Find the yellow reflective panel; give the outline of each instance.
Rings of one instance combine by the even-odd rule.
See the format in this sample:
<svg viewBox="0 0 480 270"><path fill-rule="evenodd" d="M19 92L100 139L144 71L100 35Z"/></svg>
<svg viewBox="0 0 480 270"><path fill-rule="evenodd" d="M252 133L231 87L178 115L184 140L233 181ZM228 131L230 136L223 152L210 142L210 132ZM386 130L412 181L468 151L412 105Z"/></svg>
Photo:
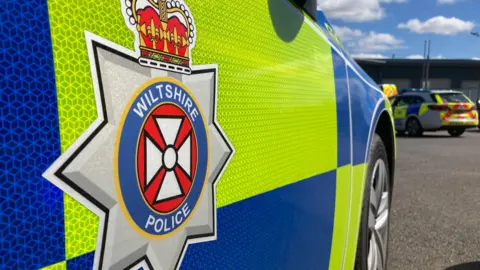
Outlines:
<svg viewBox="0 0 480 270"><path fill-rule="evenodd" d="M337 152L337 134L335 88L330 46L307 24L290 5L280 0L279 5L284 15L298 20L298 32L286 41L283 30L279 32L268 1L227 1L219 8L210 8L219 4L216 0L186 1L195 20L196 44L190 56L194 64L218 64L218 94L217 119L237 151L216 188L217 206L221 207L256 195L336 168ZM58 100L62 152L97 118L95 100L84 32L87 31L134 51L134 35L126 25L119 0L54 1L48 1L52 37ZM94 250L99 218L65 194L65 212L67 257L73 257Z"/></svg>

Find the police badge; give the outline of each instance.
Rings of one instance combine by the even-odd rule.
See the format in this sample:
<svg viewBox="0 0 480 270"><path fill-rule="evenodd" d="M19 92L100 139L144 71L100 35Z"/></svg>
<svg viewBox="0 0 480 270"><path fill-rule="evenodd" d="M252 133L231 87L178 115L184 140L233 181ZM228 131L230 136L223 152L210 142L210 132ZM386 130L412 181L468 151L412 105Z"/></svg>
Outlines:
<svg viewBox="0 0 480 270"><path fill-rule="evenodd" d="M122 8L125 21L136 37L136 52L131 51L89 32L85 32L97 104L98 118L56 161L44 174L45 177L100 216L100 222L94 268L103 269L147 268L156 269L170 269L179 267L184 251L189 243L214 240L216 223L215 184L233 154L234 150L216 121L217 65L192 66L191 61L191 51L195 44L195 27L193 17L184 1L152 0L122 0Z"/></svg>

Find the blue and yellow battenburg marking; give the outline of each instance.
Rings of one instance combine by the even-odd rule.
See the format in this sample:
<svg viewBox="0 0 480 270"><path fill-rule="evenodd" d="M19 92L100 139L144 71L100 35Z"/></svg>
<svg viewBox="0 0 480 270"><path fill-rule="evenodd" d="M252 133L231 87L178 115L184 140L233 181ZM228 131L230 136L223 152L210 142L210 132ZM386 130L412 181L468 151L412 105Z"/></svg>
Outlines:
<svg viewBox="0 0 480 270"><path fill-rule="evenodd" d="M217 9L206 8L215 1L178 1L190 5L196 17L201 39L194 53L196 64L218 63L221 68L219 102L219 118L239 152L218 188L216 196L219 204L217 241L193 245L188 248L182 268L226 268L233 265L245 269L282 265L288 268L328 267L332 239L333 219L349 210L338 206L336 201L347 201L350 191L336 198L335 189L349 186L351 177L359 179L363 173L365 145L372 116L374 108L361 108L367 99L361 94L369 91L368 87L357 89L352 97L354 131L350 136L347 129L343 130L347 140L362 142L352 145L353 159L349 158L347 148L342 148L347 165L337 169L337 158L331 158L342 146L337 139L338 127L344 123L335 121L335 93L331 92L334 79L330 64L330 49L305 22L293 43L283 42L274 32L267 1L236 2ZM96 117L92 81L85 45L84 30L89 31L134 51L131 33L125 26L119 8L127 15L126 7L136 1L113 1L55 2L38 1L36 6L18 2L4 10L12 21L34 17L36 22L27 30L14 23L20 35L25 35L25 47L40 41L49 49L32 55L21 55L11 68L34 62L25 79L41 77L35 84L38 89L46 89L40 96L28 91L30 84L13 90L38 101L39 118L52 113L48 147L42 148L41 172L45 168L81 134ZM42 205L55 201L55 210L29 213L30 218L40 218L48 225L28 228L17 227L16 239L26 241L19 235L34 231L45 231L45 236L29 238L25 247L44 241L49 247L34 253L28 248L9 250L5 265L21 268L35 268L49 265L77 269L92 268L95 242L84 240L96 236L97 229L91 224L99 221L86 214L76 216L72 213L87 212L80 203L71 206L72 198L65 195L65 204L61 192L38 175L34 176L15 178L16 185L23 185L22 194L34 193ZM147 214L173 218L167 227L167 221L149 222L147 215L131 220L138 230L149 235L171 235L173 223L187 224L181 216L192 216L194 206L179 214L186 202L170 205L172 212L154 210L148 201L158 197L143 193L142 182L132 179L133 190L119 190L136 199ZM150 95L146 85L135 97L145 97L140 106L131 102L127 110L131 117L138 116L135 109L147 118L159 111L164 117L163 106L173 105L179 114L193 122L187 103L154 101L158 96ZM138 172L138 153L143 132L147 119L134 124L136 130L123 130L123 134L131 133L130 158L137 162L126 165L124 170ZM45 141L25 137L21 144L27 149L37 149L36 144L45 146ZM243 36L246 31L257 37L265 46L256 46ZM145 50L146 62L168 56ZM190 35L179 34L182 46L187 39L191 48ZM63 18L78 15L78 10L86 11L67 24ZM248 76L253 69L263 74L253 80ZM343 250L331 250L336 255L342 265ZM153 153L166 152L160 145L153 145ZM285 67L284 72L267 69L273 65ZM322 55L317 62L311 60L313 51ZM364 187L358 184L351 188L354 195ZM189 66L184 60L180 65L188 75ZM325 31L326 25L321 12L319 23ZM41 38L31 40L31 33L42 33ZM34 183L44 189L35 189L25 183ZM42 66L44 71L39 77L36 66ZM45 193L56 197L46 202ZM20 195L12 188L10 198ZM10 200L19 209L18 198ZM69 229L64 233L64 216ZM294 65L295 60L302 60L302 66ZM25 258L23 267L16 258ZM11 215L9 220L23 225ZM22 153L11 160L22 160ZM350 79L357 76L348 69ZM22 169L14 164L10 171ZM349 236L348 243L355 243L355 239ZM13 231L4 226L10 237ZM328 39L338 41L334 36L328 35ZM130 30L138 26L130 23ZM51 54L51 41L55 58ZM198 145L203 143L195 136ZM294 13L289 5L287 11ZM189 53L187 60L192 61Z"/></svg>
<svg viewBox="0 0 480 270"><path fill-rule="evenodd" d="M200 108L186 86L172 78L160 78L151 80L140 87L127 106L118 129L118 140L115 155L117 193L120 199L123 212L132 226L143 235L150 238L161 238L175 232L185 224L194 211L205 185L209 158L209 148L207 128Z"/></svg>

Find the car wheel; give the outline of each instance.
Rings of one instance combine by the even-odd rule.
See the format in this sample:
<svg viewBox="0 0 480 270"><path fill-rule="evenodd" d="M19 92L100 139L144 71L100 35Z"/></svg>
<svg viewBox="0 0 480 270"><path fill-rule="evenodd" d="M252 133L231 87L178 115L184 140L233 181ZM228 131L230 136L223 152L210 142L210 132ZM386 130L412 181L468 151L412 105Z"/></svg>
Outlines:
<svg viewBox="0 0 480 270"><path fill-rule="evenodd" d="M420 136L423 134L423 130L421 126L419 121L415 118L411 118L407 121L406 125L406 129L409 136Z"/></svg>
<svg viewBox="0 0 480 270"><path fill-rule="evenodd" d="M385 269L387 260L388 240L390 213L390 209L392 193L386 148L380 137L376 133L373 138L370 151L367 175L365 186L359 233L355 265L355 270L370 270Z"/></svg>
<svg viewBox="0 0 480 270"><path fill-rule="evenodd" d="M465 129L457 128L459 129L449 129L448 132L451 136L456 137L458 137L462 135L465 131Z"/></svg>

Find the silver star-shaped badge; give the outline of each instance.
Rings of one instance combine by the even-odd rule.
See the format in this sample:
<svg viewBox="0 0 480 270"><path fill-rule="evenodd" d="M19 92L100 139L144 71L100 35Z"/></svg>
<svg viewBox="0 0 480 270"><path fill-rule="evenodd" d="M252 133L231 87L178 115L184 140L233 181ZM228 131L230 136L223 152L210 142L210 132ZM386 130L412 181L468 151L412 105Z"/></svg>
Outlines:
<svg viewBox="0 0 480 270"><path fill-rule="evenodd" d="M217 65L212 65L192 67L192 75L185 75L139 66L135 53L127 49L88 32L85 32L97 105L98 118L54 163L43 176L95 213L100 217L99 231L94 263L94 269L122 269L136 267L142 264L154 269L171 269L178 268L184 253L189 243L216 240L216 220L215 187L216 182L235 151L215 120L217 77ZM172 77L181 82L189 88L203 112L209 137L210 159L204 190L191 217L183 227L173 234L159 240L153 240L136 231L127 220L121 209L114 181L114 157L116 135L121 117L134 92L145 82L157 77Z"/></svg>

